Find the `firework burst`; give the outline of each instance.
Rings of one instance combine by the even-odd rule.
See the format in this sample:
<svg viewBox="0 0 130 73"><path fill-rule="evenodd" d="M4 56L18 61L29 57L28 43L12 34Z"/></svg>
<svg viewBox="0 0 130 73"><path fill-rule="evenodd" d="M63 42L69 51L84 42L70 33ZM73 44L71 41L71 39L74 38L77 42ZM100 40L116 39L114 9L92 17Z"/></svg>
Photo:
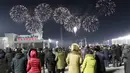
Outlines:
<svg viewBox="0 0 130 73"><path fill-rule="evenodd" d="M109 16L115 12L115 8L116 6L115 2L114 2L111 0L100 0L96 3L96 7L99 12L97 13L102 14L106 16Z"/></svg>
<svg viewBox="0 0 130 73"><path fill-rule="evenodd" d="M53 14L53 17L56 22L57 23L64 24L64 23L67 19L67 18L71 16L70 12L67 8L63 7L58 7L60 8L56 8Z"/></svg>
<svg viewBox="0 0 130 73"><path fill-rule="evenodd" d="M38 20L35 16L30 18L26 21L26 22L25 26L27 31L30 33L35 34L33 33L37 33L41 31L42 31L43 25L41 24L43 23L39 21L41 20Z"/></svg>
<svg viewBox="0 0 130 73"><path fill-rule="evenodd" d="M9 15L10 13L10 17L11 17L13 21L21 23L19 22L25 22L28 15L28 10L25 6L21 5L17 5L13 7L12 6L12 10L11 8Z"/></svg>
<svg viewBox="0 0 130 73"><path fill-rule="evenodd" d="M96 32L94 31L98 30L98 26L99 22L98 18L95 16L88 16L84 19L83 19L82 23L82 27L83 27L85 31L90 32Z"/></svg>
<svg viewBox="0 0 130 73"><path fill-rule="evenodd" d="M74 27L76 27L78 31L80 29L81 25L81 20L79 18L75 16L72 16L70 17L65 21L64 26L65 30L67 30L69 32L74 32Z"/></svg>
<svg viewBox="0 0 130 73"><path fill-rule="evenodd" d="M34 11L35 11L35 16L36 16L43 22L47 21L51 16L53 11L49 4L41 3L43 4L40 4L36 7Z"/></svg>

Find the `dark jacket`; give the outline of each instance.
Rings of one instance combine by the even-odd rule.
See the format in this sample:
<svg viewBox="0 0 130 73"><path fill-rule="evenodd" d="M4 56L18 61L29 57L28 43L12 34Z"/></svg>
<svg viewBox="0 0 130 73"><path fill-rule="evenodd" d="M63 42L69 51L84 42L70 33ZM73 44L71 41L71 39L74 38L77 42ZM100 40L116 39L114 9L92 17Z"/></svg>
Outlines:
<svg viewBox="0 0 130 73"><path fill-rule="evenodd" d="M11 62L13 58L13 53L9 52L7 53L6 53L5 57L5 61L10 67Z"/></svg>
<svg viewBox="0 0 130 73"><path fill-rule="evenodd" d="M39 60L40 58L41 66L44 66L44 60L45 56L44 52L39 52L38 55Z"/></svg>
<svg viewBox="0 0 130 73"><path fill-rule="evenodd" d="M0 50L0 59L3 59L5 56L5 52L2 50Z"/></svg>
<svg viewBox="0 0 130 73"><path fill-rule="evenodd" d="M103 52L105 59L105 60L109 60L109 50L108 49L104 49Z"/></svg>
<svg viewBox="0 0 130 73"><path fill-rule="evenodd" d="M45 59L47 64L47 68L49 71L53 71L54 70L56 65L55 56L52 52L53 51L48 51L47 56L46 54L46 59Z"/></svg>
<svg viewBox="0 0 130 73"><path fill-rule="evenodd" d="M129 53L129 49L128 48L124 48L122 52L122 56L123 62L126 62L127 60L127 54Z"/></svg>
<svg viewBox="0 0 130 73"><path fill-rule="evenodd" d="M130 66L130 52L128 52L126 56L125 54L125 58L127 59L126 64L126 73L130 73L130 68L129 70Z"/></svg>
<svg viewBox="0 0 130 73"><path fill-rule="evenodd" d="M97 68L96 66L97 70L96 68L96 73L105 73L106 72L105 68L104 59L105 59L103 54L99 52L97 52L95 56L95 57L97 64Z"/></svg>
<svg viewBox="0 0 130 73"><path fill-rule="evenodd" d="M119 59L122 55L122 51L120 46L117 46L115 51L117 59Z"/></svg>
<svg viewBox="0 0 130 73"><path fill-rule="evenodd" d="M11 68L13 73L27 73L26 70L27 58L24 56L25 55L21 53L17 53L13 59L11 64Z"/></svg>

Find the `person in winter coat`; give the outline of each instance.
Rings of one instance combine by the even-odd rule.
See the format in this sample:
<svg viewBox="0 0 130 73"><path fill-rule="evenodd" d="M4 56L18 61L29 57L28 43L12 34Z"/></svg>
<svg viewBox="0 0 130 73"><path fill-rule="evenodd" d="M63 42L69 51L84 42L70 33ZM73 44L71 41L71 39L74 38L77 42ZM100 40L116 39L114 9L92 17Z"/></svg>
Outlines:
<svg viewBox="0 0 130 73"><path fill-rule="evenodd" d="M105 61L105 67L109 67L109 51L106 45L103 50L103 53L105 58L104 63Z"/></svg>
<svg viewBox="0 0 130 73"><path fill-rule="evenodd" d="M79 52L79 45L75 43L74 42L71 46L71 51L68 55L66 59L66 63L68 64L68 73L80 73L80 66L82 63L82 58L80 53Z"/></svg>
<svg viewBox="0 0 130 73"><path fill-rule="evenodd" d="M5 61L8 65L8 67L6 73L10 73L11 71L11 63L13 58L13 54L11 48L7 48L6 51L7 52L5 56Z"/></svg>
<svg viewBox="0 0 130 73"><path fill-rule="evenodd" d="M12 61L11 65L12 73L27 73L26 69L27 59L25 55L21 53L23 52L19 51L21 50L17 51L16 55L15 56Z"/></svg>
<svg viewBox="0 0 130 73"><path fill-rule="evenodd" d="M38 58L39 58L41 63L42 69L43 72L41 73L45 73L44 65L44 61L45 55L42 48L39 48L38 51Z"/></svg>
<svg viewBox="0 0 130 73"><path fill-rule="evenodd" d="M83 62L81 70L82 73L95 73L96 71L96 61L92 51L91 50L87 50L87 53Z"/></svg>
<svg viewBox="0 0 130 73"><path fill-rule="evenodd" d="M130 52L129 50L125 56L124 54L125 60L126 61L124 66L125 68L124 72L125 71L124 73L130 73Z"/></svg>
<svg viewBox="0 0 130 73"><path fill-rule="evenodd" d="M105 73L106 71L104 63L104 58L105 60L104 55L100 52L100 48L101 47L97 46L95 48L96 54L95 52L96 65L96 73Z"/></svg>
<svg viewBox="0 0 130 73"><path fill-rule="evenodd" d="M1 49L0 50L0 66L2 64L5 56L5 52Z"/></svg>
<svg viewBox="0 0 130 73"><path fill-rule="evenodd" d="M52 49L49 49L47 54L45 58L47 59L45 59L48 71L48 73L55 73L55 67L56 65L55 56L52 51Z"/></svg>
<svg viewBox="0 0 130 73"><path fill-rule="evenodd" d="M122 65L121 61L122 62L121 60L122 54L121 46L117 45L116 50L116 61L117 59L116 65L117 67Z"/></svg>
<svg viewBox="0 0 130 73"><path fill-rule="evenodd" d="M44 60L46 69L47 67L46 59L48 51L48 50L47 46L44 50L45 57Z"/></svg>
<svg viewBox="0 0 130 73"><path fill-rule="evenodd" d="M116 65L117 58L116 53L116 46L114 45L112 45L111 50L112 48L111 52L112 50L112 61L114 68Z"/></svg>
<svg viewBox="0 0 130 73"><path fill-rule="evenodd" d="M27 64L27 68L26 69L28 73L41 73L41 66L40 59L37 58L37 54L38 55L36 50L31 50L30 55L30 57Z"/></svg>
<svg viewBox="0 0 130 73"><path fill-rule="evenodd" d="M55 58L56 62L56 65L57 73L61 73L60 72L64 73L66 61L65 63L65 54L60 48L56 54L56 60Z"/></svg>
<svg viewBox="0 0 130 73"><path fill-rule="evenodd" d="M129 46L127 45L125 45L123 50L122 53L122 57L124 64L124 69L125 73L126 73L127 60L128 59L127 55L129 52Z"/></svg>

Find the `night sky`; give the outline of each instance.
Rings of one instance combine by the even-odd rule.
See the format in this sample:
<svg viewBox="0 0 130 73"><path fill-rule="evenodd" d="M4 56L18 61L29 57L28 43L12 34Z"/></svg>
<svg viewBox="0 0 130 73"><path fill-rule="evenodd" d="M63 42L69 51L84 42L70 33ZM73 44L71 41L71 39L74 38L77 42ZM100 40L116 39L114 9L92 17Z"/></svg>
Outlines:
<svg viewBox="0 0 130 73"><path fill-rule="evenodd" d="M63 38L65 41L66 42L71 42L77 39L80 39L86 37L88 42L99 42L110 39L125 35L130 34L130 1L128 0L114 0L117 6L116 8L116 12L112 15L107 17L103 16L99 17L100 21L100 25L99 30L93 33L89 33L85 32L81 27L80 31L78 31L77 36L64 30L63 31ZM21 24L13 22L9 15L9 10L10 10L12 6L20 4L24 5L30 9L31 10L32 8L32 11L34 7L41 3L47 3L51 5L53 7L64 6L70 9L70 11L76 15L81 15L85 13L87 11L93 11L94 4L96 3L96 0L0 0L0 36L4 36L4 33L8 33L25 34L29 34L25 29L24 24ZM54 20L49 20L44 26L44 37L45 39L49 38L56 39L60 39L60 29L61 25L60 24L56 24Z"/></svg>

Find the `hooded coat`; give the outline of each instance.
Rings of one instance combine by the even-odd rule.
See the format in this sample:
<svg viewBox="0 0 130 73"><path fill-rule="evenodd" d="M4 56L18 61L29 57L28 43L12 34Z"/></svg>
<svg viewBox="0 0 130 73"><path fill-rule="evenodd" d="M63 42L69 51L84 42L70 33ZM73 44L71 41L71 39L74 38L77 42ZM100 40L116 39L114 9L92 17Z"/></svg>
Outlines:
<svg viewBox="0 0 130 73"><path fill-rule="evenodd" d="M13 59L11 64L11 68L13 73L27 73L26 70L27 58L23 55L25 54L19 53L17 53L15 57Z"/></svg>
<svg viewBox="0 0 130 73"><path fill-rule="evenodd" d="M80 52L79 53L79 48L78 44L74 44L76 43L72 44L71 49L71 53L69 53L66 59L66 63L68 64L68 73L80 73L80 66L82 62L82 58Z"/></svg>
<svg viewBox="0 0 130 73"><path fill-rule="evenodd" d="M81 72L86 73L95 73L96 63L96 61L93 55L92 54L88 54L85 56L84 63L83 61Z"/></svg>
<svg viewBox="0 0 130 73"><path fill-rule="evenodd" d="M41 73L41 66L40 59L37 58L37 54L36 50L31 50L30 55L30 57L27 64L27 68L26 69L28 73Z"/></svg>
<svg viewBox="0 0 130 73"><path fill-rule="evenodd" d="M57 69L64 69L65 67L66 62L65 61L65 53L61 51L59 52L57 52L56 55L56 65Z"/></svg>

